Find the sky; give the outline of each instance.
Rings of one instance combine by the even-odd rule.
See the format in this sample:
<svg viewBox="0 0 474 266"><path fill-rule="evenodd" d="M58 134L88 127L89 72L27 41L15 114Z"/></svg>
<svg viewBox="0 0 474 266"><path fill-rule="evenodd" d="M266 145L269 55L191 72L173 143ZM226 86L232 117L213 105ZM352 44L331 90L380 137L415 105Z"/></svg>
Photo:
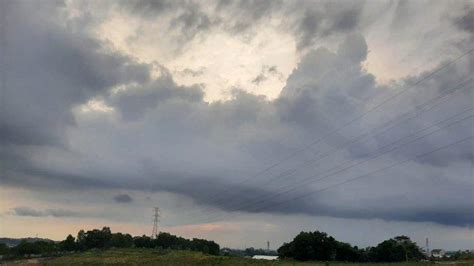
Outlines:
<svg viewBox="0 0 474 266"><path fill-rule="evenodd" d="M151 235L153 206L161 209L159 230L190 238L195 237L215 240L224 248L266 247L267 239L274 250L301 231L324 231L338 239L364 248L398 235L408 235L422 247L428 237L431 248L474 249L474 124L473 59L474 3L470 1L301 1L258 0L184 1L148 0L105 1L0 1L0 160L0 237L36 236L60 240L80 230L110 226L112 231L126 232L136 235Z"/></svg>

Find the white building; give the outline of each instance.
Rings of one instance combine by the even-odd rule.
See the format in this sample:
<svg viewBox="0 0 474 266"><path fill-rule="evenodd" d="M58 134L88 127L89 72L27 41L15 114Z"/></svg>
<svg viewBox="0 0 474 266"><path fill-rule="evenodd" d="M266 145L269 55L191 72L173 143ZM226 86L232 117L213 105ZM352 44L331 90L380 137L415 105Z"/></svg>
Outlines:
<svg viewBox="0 0 474 266"><path fill-rule="evenodd" d="M440 249L433 249L431 252L431 256L435 258L441 258L445 257L446 254L444 250Z"/></svg>
<svg viewBox="0 0 474 266"><path fill-rule="evenodd" d="M277 260L278 258L278 256L274 256L262 255L255 255L251 258L253 259L257 259L270 260Z"/></svg>

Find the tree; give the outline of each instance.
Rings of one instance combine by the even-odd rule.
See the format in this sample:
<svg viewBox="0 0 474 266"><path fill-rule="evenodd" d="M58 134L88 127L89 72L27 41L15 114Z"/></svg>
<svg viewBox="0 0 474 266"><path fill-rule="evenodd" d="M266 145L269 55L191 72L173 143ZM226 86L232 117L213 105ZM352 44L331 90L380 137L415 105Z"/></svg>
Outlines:
<svg viewBox="0 0 474 266"><path fill-rule="evenodd" d="M57 251L59 249L58 248L54 242L50 241L40 241L32 242L22 241L22 242L13 248L12 249L12 253L18 256L28 255L35 254L50 254Z"/></svg>
<svg viewBox="0 0 474 266"><path fill-rule="evenodd" d="M111 235L110 244L109 242L110 247L127 248L128 248L132 247L134 242L132 236L129 234L115 233Z"/></svg>
<svg viewBox="0 0 474 266"><path fill-rule="evenodd" d="M425 258L419 247L406 236L398 236L382 242L375 247L368 248L364 250L346 243L340 242L323 232L316 231L314 232L301 232L290 243L284 243L278 250L278 255L282 258L292 258L303 261L309 260L332 261L363 262L396 262L412 260L415 261Z"/></svg>
<svg viewBox="0 0 474 266"><path fill-rule="evenodd" d="M291 243L286 243L278 249L278 253L280 257L291 257L297 260L305 261L308 260L320 260L325 261L334 260L336 257L336 251L338 246L338 242L332 237L323 232L316 231L314 232L302 232L297 235Z"/></svg>
<svg viewBox="0 0 474 266"><path fill-rule="evenodd" d="M10 250L10 248L4 243L0 243L0 255L5 255L9 254Z"/></svg>
<svg viewBox="0 0 474 266"><path fill-rule="evenodd" d="M336 255L335 259L336 261L357 262L363 261L365 260L364 251L357 248L357 246L353 247L349 244L341 242L337 243L336 251Z"/></svg>
<svg viewBox="0 0 474 266"><path fill-rule="evenodd" d="M86 240L86 235L85 231L81 229L78 233L77 238L76 244L76 248L79 250L85 250L86 248L85 244Z"/></svg>
<svg viewBox="0 0 474 266"><path fill-rule="evenodd" d="M389 239L384 241L376 246L370 249L369 253L369 257L371 261L378 262L397 262L406 261L406 254L404 249L397 241L393 239Z"/></svg>
<svg viewBox="0 0 474 266"><path fill-rule="evenodd" d="M382 242L375 247L370 249L369 253L369 257L372 261L379 262L389 262L412 261L417 261L423 259L425 256L420 249L409 237L405 236L398 236L391 239Z"/></svg>
<svg viewBox="0 0 474 266"><path fill-rule="evenodd" d="M145 235L141 236L140 236L133 238L134 246L137 248L153 248L154 246L154 245L151 238Z"/></svg>
<svg viewBox="0 0 474 266"><path fill-rule="evenodd" d="M60 242L60 249L64 251L72 251L76 250L77 246L76 245L75 238L71 235L69 234L66 238L66 239Z"/></svg>
<svg viewBox="0 0 474 266"><path fill-rule="evenodd" d="M95 229L85 232L83 230L79 231L78 236L78 245L81 249L104 248L110 247L110 239L111 241L112 234L109 227L103 227L102 230Z"/></svg>
<svg viewBox="0 0 474 266"><path fill-rule="evenodd" d="M289 242L291 243L284 243L281 247L277 249L278 254L280 258L294 258L294 254L293 252L294 248L293 246L293 242Z"/></svg>

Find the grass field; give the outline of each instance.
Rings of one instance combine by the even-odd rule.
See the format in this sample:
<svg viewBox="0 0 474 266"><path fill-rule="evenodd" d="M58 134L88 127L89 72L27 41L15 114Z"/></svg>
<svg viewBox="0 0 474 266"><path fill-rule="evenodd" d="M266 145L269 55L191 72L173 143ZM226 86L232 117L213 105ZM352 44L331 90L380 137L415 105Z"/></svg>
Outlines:
<svg viewBox="0 0 474 266"><path fill-rule="evenodd" d="M309 262L279 261L272 261L256 260L248 258L204 255L198 252L182 251L172 251L168 252L164 251L145 249L114 249L105 251L92 251L81 253L73 254L55 258L24 261L9 262L5 265L168 265L172 266L181 265L271 265L284 265L288 266L293 265L301 266L308 265L319 265L323 266L330 265L353 266L360 265L368 266L373 265L381 266L385 265L396 266L401 266L428 265L431 263L403 263L381 264L366 264L344 263L331 263L327 264L323 262ZM459 266L472 266L474 262L466 262L464 263L455 263Z"/></svg>

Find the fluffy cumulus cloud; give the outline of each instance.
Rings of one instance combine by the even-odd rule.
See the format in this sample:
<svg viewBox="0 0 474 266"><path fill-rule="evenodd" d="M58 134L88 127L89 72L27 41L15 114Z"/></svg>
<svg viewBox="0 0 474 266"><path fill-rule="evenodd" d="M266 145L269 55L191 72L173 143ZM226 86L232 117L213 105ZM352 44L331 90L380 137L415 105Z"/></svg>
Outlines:
<svg viewBox="0 0 474 266"><path fill-rule="evenodd" d="M377 82L377 76L368 70L372 48L369 41L372 27L378 20L367 5L378 8L389 3L338 2L222 1L211 2L141 1L100 4L101 11L92 12L93 2L59 3L48 1L39 3L2 1L2 102L0 118L0 133L2 169L1 186L43 191L61 191L56 194L48 194L46 202L64 197L73 203L93 201L99 205L111 201L134 207L150 199L144 195L159 193L205 208L204 215L191 215L190 223L229 219L229 215L246 214L327 216L345 219L379 219L404 222L424 222L453 226L473 226L473 194L472 165L474 159L472 133L472 48L458 42L444 42L449 51L428 68L385 83ZM170 38L162 42L174 43L173 50L158 50L179 56L220 32L247 43L266 25L292 37L298 60L287 74L280 65L264 62L253 72L241 79L251 86L259 86L280 80L282 84L274 98L246 90L244 83L230 84L227 97L211 101L206 99L207 83L186 84L178 81L179 77L203 78L213 67L180 66L177 72L165 62L144 60L129 53L148 35L142 25L159 23ZM96 33L119 11L141 25L125 44L99 38ZM454 39L471 38L471 12L453 6L444 17ZM80 212L46 208L42 210L25 207L7 206L13 216L54 217L82 216ZM399 16L414 16L399 3L389 31L398 32ZM179 206L173 204L169 211L179 213ZM214 58L202 53L206 61L212 62ZM248 71L244 67L246 58L242 58L242 72ZM110 196L101 196L100 191L108 191ZM86 197L80 193L98 191Z"/></svg>

